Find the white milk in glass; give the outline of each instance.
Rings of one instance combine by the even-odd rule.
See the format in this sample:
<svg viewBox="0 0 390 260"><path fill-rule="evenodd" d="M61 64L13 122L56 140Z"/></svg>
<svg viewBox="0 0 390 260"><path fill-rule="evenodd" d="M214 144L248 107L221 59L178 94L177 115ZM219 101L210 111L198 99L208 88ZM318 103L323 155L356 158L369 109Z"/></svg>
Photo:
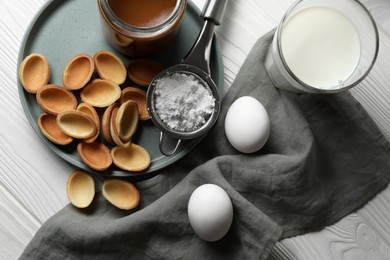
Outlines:
<svg viewBox="0 0 390 260"><path fill-rule="evenodd" d="M331 8L325 7L309 7L299 11L287 20L283 28L281 36L281 47L284 58L291 71L303 82L316 88L323 89L331 89L341 85L354 71L358 63L360 55L360 42L358 34L352 22L345 16L339 12Z"/></svg>

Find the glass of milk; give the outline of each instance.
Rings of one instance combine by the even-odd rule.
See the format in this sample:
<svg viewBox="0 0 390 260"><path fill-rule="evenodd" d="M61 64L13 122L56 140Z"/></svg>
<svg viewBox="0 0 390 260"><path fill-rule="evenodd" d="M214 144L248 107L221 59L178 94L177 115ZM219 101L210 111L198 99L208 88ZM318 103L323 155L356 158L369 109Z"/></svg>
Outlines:
<svg viewBox="0 0 390 260"><path fill-rule="evenodd" d="M300 93L304 92L317 93L336 93L350 88L356 85L364 79L374 65L378 53L379 43L378 29L373 18L367 9L358 0L299 0L292 5L283 17L275 33L273 41L267 55L265 65L273 83L278 88Z"/></svg>

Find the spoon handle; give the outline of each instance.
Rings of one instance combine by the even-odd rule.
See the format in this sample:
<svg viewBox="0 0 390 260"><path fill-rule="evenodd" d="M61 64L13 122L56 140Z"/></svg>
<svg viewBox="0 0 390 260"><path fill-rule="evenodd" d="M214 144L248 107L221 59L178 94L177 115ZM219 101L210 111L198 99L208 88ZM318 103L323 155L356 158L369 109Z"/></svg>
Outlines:
<svg viewBox="0 0 390 260"><path fill-rule="evenodd" d="M220 25L228 0L208 0L205 5L201 14L201 18L205 21L202 29L195 43L190 51L181 63L189 64L199 68L204 71L208 74L210 74L210 55L211 45L214 33L214 28L216 25Z"/></svg>

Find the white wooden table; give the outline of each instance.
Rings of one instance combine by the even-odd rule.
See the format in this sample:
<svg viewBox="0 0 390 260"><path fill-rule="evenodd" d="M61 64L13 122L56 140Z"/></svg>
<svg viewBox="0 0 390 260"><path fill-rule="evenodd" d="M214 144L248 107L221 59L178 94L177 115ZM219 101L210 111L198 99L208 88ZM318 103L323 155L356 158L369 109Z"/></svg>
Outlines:
<svg viewBox="0 0 390 260"><path fill-rule="evenodd" d="M18 50L24 33L33 16L47 0L0 0L0 120L0 259L16 259L39 228L47 219L68 203L65 191L65 183L73 168L51 152L38 137L26 119L19 99L16 80ZM278 243L270 257L275 259L390 259L390 186L363 208L322 231L284 240ZM225 89L230 87L239 69L256 40L277 25L283 14L293 0L231 0L228 5L222 25L216 30L222 51L225 70ZM390 139L390 0L364 0L363 2L373 14L379 26L381 41L379 58L371 74L360 86L352 91L354 95L363 105L374 119L388 140ZM201 9L206 0L195 0L196 5Z"/></svg>

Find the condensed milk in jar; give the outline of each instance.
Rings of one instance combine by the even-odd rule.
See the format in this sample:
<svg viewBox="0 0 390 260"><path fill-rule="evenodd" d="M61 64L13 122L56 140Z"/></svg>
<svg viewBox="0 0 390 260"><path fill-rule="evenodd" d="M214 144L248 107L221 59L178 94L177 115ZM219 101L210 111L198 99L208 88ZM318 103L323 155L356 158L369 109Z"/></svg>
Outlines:
<svg viewBox="0 0 390 260"><path fill-rule="evenodd" d="M166 0L162 1L148 0L98 0L98 5L100 13L102 28L104 36L111 45L120 52L128 56L149 56L157 53L169 46L175 36L186 9L187 0Z"/></svg>

